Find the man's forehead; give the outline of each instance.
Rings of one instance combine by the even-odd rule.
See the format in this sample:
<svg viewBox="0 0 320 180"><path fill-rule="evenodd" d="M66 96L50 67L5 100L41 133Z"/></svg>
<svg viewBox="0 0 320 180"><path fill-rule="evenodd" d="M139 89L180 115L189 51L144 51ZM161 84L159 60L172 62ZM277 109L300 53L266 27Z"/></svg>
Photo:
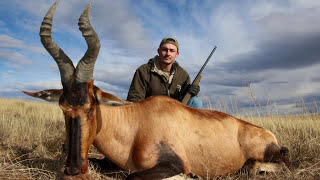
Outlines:
<svg viewBox="0 0 320 180"><path fill-rule="evenodd" d="M176 49L178 48L174 45L170 43L166 43L164 44L159 48L164 49Z"/></svg>

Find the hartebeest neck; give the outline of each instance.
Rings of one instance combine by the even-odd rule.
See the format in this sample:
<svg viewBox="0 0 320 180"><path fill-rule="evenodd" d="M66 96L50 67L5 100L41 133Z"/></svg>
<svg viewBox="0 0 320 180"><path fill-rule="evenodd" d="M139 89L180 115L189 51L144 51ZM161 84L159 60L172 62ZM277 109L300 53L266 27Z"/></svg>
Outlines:
<svg viewBox="0 0 320 180"><path fill-rule="evenodd" d="M117 132L117 135L119 132L119 134L123 132L124 134L129 133L131 133L127 131L134 131L138 127L140 122L139 118L143 113L143 109L139 109L135 104L123 106L111 106L100 104L97 107L97 112L96 110L97 118L97 135L99 135L100 131L113 133ZM144 117L140 117L141 120Z"/></svg>
<svg viewBox="0 0 320 180"><path fill-rule="evenodd" d="M97 106L97 134L95 138L94 144L97 149L113 162L118 163L117 165L126 170L132 145L134 144L134 139L140 125L141 121L140 120L146 116L142 116L143 109L139 109L135 104L124 106L109 106L101 104Z"/></svg>

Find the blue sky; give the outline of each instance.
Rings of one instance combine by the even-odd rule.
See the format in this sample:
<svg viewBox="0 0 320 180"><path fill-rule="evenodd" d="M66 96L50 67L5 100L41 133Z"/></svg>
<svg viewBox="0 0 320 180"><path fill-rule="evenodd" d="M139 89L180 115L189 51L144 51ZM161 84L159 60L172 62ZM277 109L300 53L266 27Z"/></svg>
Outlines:
<svg viewBox="0 0 320 180"><path fill-rule="evenodd" d="M91 23L98 35L102 45L96 65L94 74L95 84L104 90L125 99L135 69L156 55L158 46L162 38L168 36L175 37L180 43L180 55L177 60L189 73L192 79L194 78L214 46L218 47L214 55L203 73L200 96L204 102L213 104L223 101L229 103L236 100L238 108L245 108L252 107L254 103L249 94L252 91L262 105L277 105L278 111L300 111L296 106L302 99L307 106L319 102L320 98L320 22L320 1L310 0L260 0L256 1L216 0L179 0L175 1L165 0L119 0L115 1L107 0L60 0L53 22L53 38L57 43L76 64L86 50L86 44L78 28L77 22L80 15L88 3L92 1L91 16ZM35 91L52 88L61 88L58 69L54 61L42 46L39 35L39 28L42 20L53 0L5 0L0 2L0 97L28 99L20 90ZM251 91L248 87L251 83Z"/></svg>

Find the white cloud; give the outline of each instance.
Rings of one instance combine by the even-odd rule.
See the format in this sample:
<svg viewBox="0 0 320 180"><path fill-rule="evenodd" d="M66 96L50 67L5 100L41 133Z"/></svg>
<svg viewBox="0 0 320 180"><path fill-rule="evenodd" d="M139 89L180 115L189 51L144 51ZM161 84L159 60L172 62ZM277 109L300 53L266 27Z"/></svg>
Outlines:
<svg viewBox="0 0 320 180"><path fill-rule="evenodd" d="M22 40L14 38L5 34L0 34L0 48L7 48L5 49L12 48L17 48L17 49L29 51L34 52L40 54L44 54L46 52L44 48L42 47L31 46L28 44L27 44Z"/></svg>
<svg viewBox="0 0 320 180"><path fill-rule="evenodd" d="M251 20L256 21L254 20L258 20L270 15L270 14L277 13L285 12L286 11L286 7L280 6L278 1L274 1L262 0L260 1L256 1L251 4L252 5L248 5L248 13L250 16Z"/></svg>
<svg viewBox="0 0 320 180"><path fill-rule="evenodd" d="M107 83L99 81L95 81L95 85L99 87L99 88L105 92L115 95L123 99L126 99L127 93L128 92L127 89L124 89L120 87Z"/></svg>
<svg viewBox="0 0 320 180"><path fill-rule="evenodd" d="M29 57L29 54L35 53L38 54L43 54L45 53L45 49L40 47L32 46L27 44L22 40L14 38L5 34L0 34L0 61L4 61L8 67L21 70L23 65L30 64L33 62Z"/></svg>
<svg viewBox="0 0 320 180"><path fill-rule="evenodd" d="M289 0L289 1L293 6L305 9L313 9L320 8L320 1L314 0Z"/></svg>
<svg viewBox="0 0 320 180"><path fill-rule="evenodd" d="M192 10L191 14L195 21L195 25L201 25L194 28L197 29L201 29L199 33L194 34L194 38L197 39L194 43L189 43L188 46L198 46L196 50L188 51L193 54L197 54L198 57L204 53L208 55L213 47L213 45L217 45L218 48L214 58L221 62L226 61L228 58L238 54L245 53L255 49L255 45L251 35L252 31L252 27L248 25L248 21L243 13L242 9L236 4L228 2L218 3L218 4L212 1L208 1L207 4L200 4L202 5L195 4Z"/></svg>
<svg viewBox="0 0 320 180"><path fill-rule="evenodd" d="M128 65L122 65L124 64L120 65L115 65L111 67L97 67L95 68L94 77L97 80L103 82L115 84L124 86L125 85L129 85L131 82L134 72L136 68Z"/></svg>
<svg viewBox="0 0 320 180"><path fill-rule="evenodd" d="M19 88L22 90L34 90L38 91L48 89L60 89L62 88L61 81L56 79L48 79L44 81L31 82L29 83L22 83L18 84Z"/></svg>
<svg viewBox="0 0 320 180"><path fill-rule="evenodd" d="M143 26L143 22L137 18L132 10L131 5L126 1L121 0L119 1L111 1L106 4L105 1L101 1L97 2L95 6L93 6L92 14L95 14L95 17L92 21L96 26L100 37L106 40L112 40L112 41L116 47L121 48L135 52L138 56L142 53L143 54L151 50L151 42L148 36L148 32ZM111 47L109 44L107 47Z"/></svg>
<svg viewBox="0 0 320 180"><path fill-rule="evenodd" d="M288 4L280 3L277 1L256 1L251 7L250 5L249 14L253 21L257 23L259 30L263 33L258 35L263 36L269 34L266 39L272 36L279 35L284 35L290 33L306 33L319 32L320 30L318 18L320 15L320 5L319 1L301 0L289 0Z"/></svg>
<svg viewBox="0 0 320 180"><path fill-rule="evenodd" d="M211 35L212 39L217 38L219 39L219 43L223 48L223 54L227 54L231 56L238 54L245 53L250 51L254 49L253 41L249 33L251 32L246 21L245 23L244 17L240 15L240 10L233 4L228 4L226 3L220 7L214 14L211 14L210 21L211 25L209 28L208 34L209 38L211 34L219 33L213 37Z"/></svg>
<svg viewBox="0 0 320 180"><path fill-rule="evenodd" d="M29 63L33 62L26 57L20 53L14 50L2 49L0 49L0 59L1 61L5 61L11 63L27 64L31 64Z"/></svg>
<svg viewBox="0 0 320 180"><path fill-rule="evenodd" d="M22 40L14 39L14 38L9 36L5 34L0 34L0 47L5 48L24 48L25 46L24 42Z"/></svg>

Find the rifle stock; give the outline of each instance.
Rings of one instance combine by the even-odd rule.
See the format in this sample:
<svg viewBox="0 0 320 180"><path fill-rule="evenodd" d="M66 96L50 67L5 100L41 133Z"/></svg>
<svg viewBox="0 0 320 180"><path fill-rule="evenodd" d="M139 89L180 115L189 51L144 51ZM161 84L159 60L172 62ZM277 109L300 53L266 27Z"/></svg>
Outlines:
<svg viewBox="0 0 320 180"><path fill-rule="evenodd" d="M185 104L187 104L191 97L191 95L188 91L182 100L182 103ZM194 85L198 85L202 77L200 73L194 80L192 84Z"/></svg>

